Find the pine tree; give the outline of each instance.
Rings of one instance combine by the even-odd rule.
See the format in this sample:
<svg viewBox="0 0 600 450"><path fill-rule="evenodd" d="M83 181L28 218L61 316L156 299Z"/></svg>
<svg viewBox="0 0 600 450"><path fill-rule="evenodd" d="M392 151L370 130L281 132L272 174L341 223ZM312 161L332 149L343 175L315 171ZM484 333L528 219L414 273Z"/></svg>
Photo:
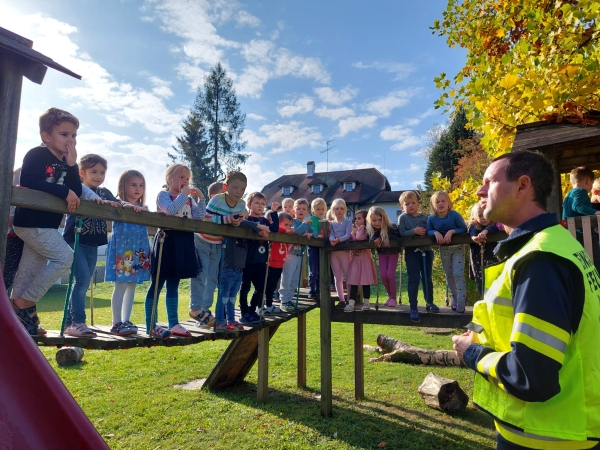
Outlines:
<svg viewBox="0 0 600 450"><path fill-rule="evenodd" d="M430 181L435 173L441 173L441 176L451 181L454 178L455 168L461 156L459 152L456 151L460 149L460 141L469 138L473 136L473 131L465 128L467 121L465 113L462 109L456 113L447 129L442 132L437 142L432 147L429 156L427 168L425 172L425 187L427 191L431 191L431 186Z"/></svg>
<svg viewBox="0 0 600 450"><path fill-rule="evenodd" d="M246 141L241 140L245 124L245 115L241 112L232 81L227 75L221 64L217 64L205 78L204 85L198 88L196 100L188 116L183 123L183 135L177 138L178 147L174 147L175 155L168 154L173 161L182 160L189 164L192 170L194 185L202 190L206 194L207 187L214 181L223 180L227 171L238 170L246 160L248 155L242 153L246 146Z"/></svg>

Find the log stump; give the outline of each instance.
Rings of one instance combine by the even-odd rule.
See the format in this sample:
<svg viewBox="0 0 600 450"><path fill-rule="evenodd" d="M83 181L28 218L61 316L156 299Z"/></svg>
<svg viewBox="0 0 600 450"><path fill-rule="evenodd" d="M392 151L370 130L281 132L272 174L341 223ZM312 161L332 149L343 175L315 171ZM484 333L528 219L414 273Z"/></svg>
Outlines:
<svg viewBox="0 0 600 450"><path fill-rule="evenodd" d="M377 339L377 343L384 354L378 358L371 358L369 362L398 362L414 364L449 366L464 366L464 364L457 355L454 350L432 350L419 348L384 335L380 334Z"/></svg>
<svg viewBox="0 0 600 450"><path fill-rule="evenodd" d="M63 347L57 351L56 356L56 361L58 365L63 366L67 366L74 365L82 359L84 355L84 349L77 347Z"/></svg>
<svg viewBox="0 0 600 450"><path fill-rule="evenodd" d="M423 382L418 389L419 394L426 405L444 412L450 414L461 412L466 408L469 400L468 396L460 387L456 380L447 379L430 372L425 378Z"/></svg>

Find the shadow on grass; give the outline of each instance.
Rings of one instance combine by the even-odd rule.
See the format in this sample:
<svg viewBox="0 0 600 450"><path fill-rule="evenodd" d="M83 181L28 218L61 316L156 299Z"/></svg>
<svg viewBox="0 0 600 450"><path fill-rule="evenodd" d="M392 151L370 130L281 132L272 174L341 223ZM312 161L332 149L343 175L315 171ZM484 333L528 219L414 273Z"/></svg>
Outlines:
<svg viewBox="0 0 600 450"><path fill-rule="evenodd" d="M37 311L42 313L47 312L62 312L64 308L64 304L67 290L67 285L53 285L37 305ZM94 297L94 309L111 308L111 302L110 298L106 298ZM86 301L86 307L89 307L89 292L88 290Z"/></svg>
<svg viewBox="0 0 600 450"><path fill-rule="evenodd" d="M470 409L453 417L435 414L428 415L419 411L382 401L366 399L362 401L353 401L337 396L333 397L333 417L323 418L320 413L320 402L317 396L319 392L312 389L301 391L307 395L269 388L268 404L260 404L251 398L256 395L256 385L245 382L239 385L222 390L212 390L211 393L226 400L243 403L273 415L311 428L319 434L359 448L375 448L382 442L386 443L385 448L430 449L470 449L495 448L493 436L493 420L484 414ZM488 434L478 430L475 426L490 430ZM465 430L465 423L475 425Z"/></svg>

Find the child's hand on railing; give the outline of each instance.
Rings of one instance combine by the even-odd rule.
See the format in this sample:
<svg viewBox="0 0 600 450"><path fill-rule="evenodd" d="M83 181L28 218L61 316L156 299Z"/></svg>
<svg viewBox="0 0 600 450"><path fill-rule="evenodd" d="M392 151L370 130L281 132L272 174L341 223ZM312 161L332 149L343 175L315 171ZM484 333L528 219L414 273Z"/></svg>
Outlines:
<svg viewBox="0 0 600 450"><path fill-rule="evenodd" d="M340 241L340 239L341 238L337 237L330 241L330 242L332 246L336 246Z"/></svg>
<svg viewBox="0 0 600 450"><path fill-rule="evenodd" d="M380 248L382 245L382 239L380 238L378 238L373 241L377 248Z"/></svg>
<svg viewBox="0 0 600 450"><path fill-rule="evenodd" d="M286 234L290 234L291 235L295 234L295 230L292 228L290 228L286 230Z"/></svg>
<svg viewBox="0 0 600 450"><path fill-rule="evenodd" d="M265 225L260 224L256 226L259 231L259 235L263 237L268 237L270 231L269 227ZM266 235L262 234L260 233L266 233Z"/></svg>
<svg viewBox="0 0 600 450"><path fill-rule="evenodd" d="M69 189L68 195L67 196L65 200L66 200L67 204L67 209L69 212L73 212L78 208L80 204L80 200L78 196L73 191Z"/></svg>
<svg viewBox="0 0 600 450"><path fill-rule="evenodd" d="M307 238L309 241L312 236L312 234L310 233L304 233L303 236Z"/></svg>
<svg viewBox="0 0 600 450"><path fill-rule="evenodd" d="M414 235L419 236L424 236L426 233L426 228L422 227L416 227L413 229Z"/></svg>
<svg viewBox="0 0 600 450"><path fill-rule="evenodd" d="M440 232L436 231L434 231L434 235L438 244L443 244L444 242L444 237Z"/></svg>
<svg viewBox="0 0 600 450"><path fill-rule="evenodd" d="M451 242L452 235L456 234L454 230L449 230L444 237L444 243L448 244L452 243Z"/></svg>

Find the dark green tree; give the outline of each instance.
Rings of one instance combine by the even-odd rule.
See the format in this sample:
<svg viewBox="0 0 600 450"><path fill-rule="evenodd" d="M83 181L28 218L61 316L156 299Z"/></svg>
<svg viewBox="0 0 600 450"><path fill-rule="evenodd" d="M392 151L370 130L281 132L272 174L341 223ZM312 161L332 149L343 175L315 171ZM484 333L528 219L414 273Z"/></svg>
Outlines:
<svg viewBox="0 0 600 450"><path fill-rule="evenodd" d="M204 81L204 85L198 88L196 100L188 116L184 121L183 126L184 134L177 138L178 145L174 148L176 155L169 155L174 161L182 160L191 165L194 184L206 194L206 188L214 181L223 180L227 171L239 169L249 156L243 153L247 143L242 138L246 115L241 112L232 81L227 75L221 64L217 63Z"/></svg>
<svg viewBox="0 0 600 450"><path fill-rule="evenodd" d="M198 188L207 196L208 186L214 181L211 168L212 156L209 151L208 143L206 139L206 129L198 113L192 110L182 124L183 130L183 135L176 138L177 142L177 146L173 146L174 154L169 153L168 155L173 162L183 162L189 165L192 173L192 179L194 186Z"/></svg>
<svg viewBox="0 0 600 450"><path fill-rule="evenodd" d="M447 178L451 181L454 180L455 168L461 156L459 151L460 147L460 141L470 138L474 135L473 131L465 127L467 123L465 112L461 109L455 114L447 128L440 135L436 142L432 142L431 148L428 152L428 162L424 177L426 191L431 191L431 186L430 181L435 173L441 173L442 177Z"/></svg>

